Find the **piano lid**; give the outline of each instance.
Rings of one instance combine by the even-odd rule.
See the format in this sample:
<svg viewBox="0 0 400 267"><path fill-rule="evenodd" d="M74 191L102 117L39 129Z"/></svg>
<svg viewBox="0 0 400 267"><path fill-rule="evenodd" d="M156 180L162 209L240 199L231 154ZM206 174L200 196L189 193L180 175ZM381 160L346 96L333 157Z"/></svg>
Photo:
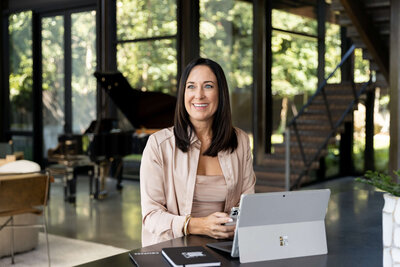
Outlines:
<svg viewBox="0 0 400 267"><path fill-rule="evenodd" d="M132 88L124 76L119 72L95 72L94 75L100 83L102 88L104 89L111 98L115 104L127 118L135 128L165 128L173 125L176 101L176 97L158 92L144 92Z"/></svg>

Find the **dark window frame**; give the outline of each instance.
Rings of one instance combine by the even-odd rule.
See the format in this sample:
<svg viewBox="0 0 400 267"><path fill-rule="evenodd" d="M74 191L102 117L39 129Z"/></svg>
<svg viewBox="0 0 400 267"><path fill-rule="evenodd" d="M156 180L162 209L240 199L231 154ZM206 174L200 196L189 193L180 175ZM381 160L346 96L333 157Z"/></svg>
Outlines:
<svg viewBox="0 0 400 267"><path fill-rule="evenodd" d="M3 63L2 84L4 89L1 101L2 111L2 127L3 129L2 138L6 140L12 138L12 136L19 136L32 137L33 149L33 160L43 165L43 142L44 144L43 135L42 94L42 42L42 30L41 23L43 18L61 15L64 17L64 64L65 110L65 120L64 133L72 133L72 90L71 86L72 70L71 35L71 14L90 11L96 11L96 51L98 51L99 42L98 41L97 29L100 27L98 18L99 14L99 8L96 4L91 3L95 1L85 1L78 5L72 6L67 2L56 7L58 8L41 6L30 9L12 9L2 11L2 33L3 45L2 50L3 56ZM9 80L10 74L9 63L9 33L8 29L9 25L9 16L13 14L28 11L32 11L32 49L33 71L33 86L32 90L33 112L33 130L14 130L10 129L9 112L10 101L9 96ZM100 54L96 55L97 67L100 63Z"/></svg>
<svg viewBox="0 0 400 267"><path fill-rule="evenodd" d="M181 5L180 1L186 1L184 0L175 0L176 4L176 9L175 16L177 24L176 34L172 35L164 35L148 37L144 37L131 39L118 39L117 33L114 35L115 37L113 50L115 54L111 56L115 58L116 66L118 70L117 51L117 44L124 44L144 42L162 40L175 40L176 57L177 69L177 75L176 79L178 85L181 71L179 62L181 57L181 47L179 43L180 39L180 32L181 22L180 18L181 10ZM115 2L115 10L117 11L118 7L117 6L117 0ZM116 22L117 18L117 12L115 12L115 21ZM117 23L115 24L117 28ZM117 29L114 30L117 31Z"/></svg>

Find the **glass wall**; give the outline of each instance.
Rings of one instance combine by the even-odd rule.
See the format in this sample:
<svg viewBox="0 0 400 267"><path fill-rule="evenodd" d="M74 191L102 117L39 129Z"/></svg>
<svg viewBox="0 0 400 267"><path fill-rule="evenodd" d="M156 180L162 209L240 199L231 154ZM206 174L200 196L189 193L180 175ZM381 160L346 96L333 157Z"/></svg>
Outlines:
<svg viewBox="0 0 400 267"><path fill-rule="evenodd" d="M117 0L117 62L118 68L128 80L133 88L145 91L156 91L175 95L177 84L177 62L176 41L177 27L176 0Z"/></svg>
<svg viewBox="0 0 400 267"><path fill-rule="evenodd" d="M47 155L47 149L56 147L58 140L58 135L64 132L65 114L65 89L64 56L64 16L55 16L53 17L46 17L42 19L42 75L42 87L43 117L44 154Z"/></svg>
<svg viewBox="0 0 400 267"><path fill-rule="evenodd" d="M89 11L87 12L73 13L71 16L71 45L72 67L71 87L72 89L72 129L74 133L82 134L86 130L92 120L96 119L96 91L97 85L96 80L93 74L96 68L96 11Z"/></svg>
<svg viewBox="0 0 400 267"><path fill-rule="evenodd" d="M33 69L32 52L32 12L22 12L20 13L9 15L9 64L10 70L9 81L10 91L9 89L10 111L10 130L33 130L32 116L33 102L32 89L33 91L32 67Z"/></svg>
<svg viewBox="0 0 400 267"><path fill-rule="evenodd" d="M200 0L200 56L212 59L221 65L227 78L229 87L233 119L234 125L246 131L252 136L252 88L253 84L252 69L253 50L252 49L253 6L250 2L230 0Z"/></svg>
<svg viewBox="0 0 400 267"><path fill-rule="evenodd" d="M33 141L32 137L33 125L33 83L32 36L32 12L28 11L9 15L9 26L8 30L9 36L9 104L10 102L9 118L11 137L13 143L14 151L23 151L25 159L32 160L33 152ZM18 134L13 133L13 131L18 131Z"/></svg>
<svg viewBox="0 0 400 267"><path fill-rule="evenodd" d="M317 19L306 16L307 10L298 9L297 13L306 15L299 15L280 10L272 9L272 39L271 43L272 55L272 83L273 105L273 130L272 143L278 143L283 142L282 134L287 123L307 101L308 97L317 89L318 46L317 39ZM296 10L291 10L291 12L295 12Z"/></svg>
<svg viewBox="0 0 400 267"><path fill-rule="evenodd" d="M326 29L325 44L326 48L325 57L325 77L328 77L335 68L341 61L341 44L340 29L340 25L332 23L326 22ZM339 68L331 78L326 82L331 83L341 83L341 69Z"/></svg>
<svg viewBox="0 0 400 267"><path fill-rule="evenodd" d="M363 58L363 50L360 48L356 48L354 51L354 82L357 83L361 83L369 81L370 77L370 64L369 60Z"/></svg>

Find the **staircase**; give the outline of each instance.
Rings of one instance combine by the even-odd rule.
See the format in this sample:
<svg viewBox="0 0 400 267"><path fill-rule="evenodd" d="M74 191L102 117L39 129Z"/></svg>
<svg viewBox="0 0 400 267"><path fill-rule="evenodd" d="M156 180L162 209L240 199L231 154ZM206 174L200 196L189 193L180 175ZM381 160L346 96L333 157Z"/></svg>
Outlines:
<svg viewBox="0 0 400 267"><path fill-rule="evenodd" d="M285 136L285 142L282 144L277 144L273 146L273 153L266 156L263 163L263 170L256 171L257 181L256 191L261 192L291 190L298 187L303 183L310 182L310 171L315 170L319 168L319 159L327 154L327 145L336 143L335 135L344 131L344 122L353 120L352 113L361 95L365 93L368 88L370 83L363 84L353 84L349 83L335 84L326 84L324 87L320 87L308 103L288 125Z"/></svg>
<svg viewBox="0 0 400 267"><path fill-rule="evenodd" d="M390 0L332 0L331 9L339 15L339 24L347 29L347 35L352 41L356 48L361 48L363 52L363 58L370 61L370 69L376 72L376 79L375 83L377 87L388 88L389 72L389 59L390 35Z"/></svg>
<svg viewBox="0 0 400 267"><path fill-rule="evenodd" d="M261 192L291 190L298 187L303 183L310 181L310 172L319 168L319 161L321 157L327 154L327 145L335 143L336 134L343 132L343 122L352 121L353 111L360 97L370 87L371 81L364 84L343 83L339 84L327 84L328 80L345 61L349 59L355 48L363 48L363 58L370 61L370 69L376 72L374 86L388 88L389 61L388 60L390 25L390 0L332 0L331 8L338 13L340 25L347 28L347 36L352 40L353 44L340 63L317 90L300 112L287 126L284 144L273 145L272 154L267 155L260 169L255 169L257 178L256 192Z"/></svg>

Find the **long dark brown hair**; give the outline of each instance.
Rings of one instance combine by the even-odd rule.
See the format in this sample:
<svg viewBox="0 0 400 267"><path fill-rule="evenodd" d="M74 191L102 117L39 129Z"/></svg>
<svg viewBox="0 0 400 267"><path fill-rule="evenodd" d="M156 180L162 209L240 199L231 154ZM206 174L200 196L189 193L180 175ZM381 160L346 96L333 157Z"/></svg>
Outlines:
<svg viewBox="0 0 400 267"><path fill-rule="evenodd" d="M187 152L190 145L190 140L194 132L194 128L189 118L189 115L185 107L185 92L187 79L191 71L195 66L202 65L208 66L213 72L217 78L218 90L218 106L213 118L212 127L212 140L210 146L202 155L216 157L219 151L228 150L232 152L237 148L238 144L236 132L232 125L232 122L230 106L229 91L225 75L220 65L212 60L203 58L193 59L187 66L182 73L178 90L177 101L174 120L174 132L176 144L181 151Z"/></svg>

